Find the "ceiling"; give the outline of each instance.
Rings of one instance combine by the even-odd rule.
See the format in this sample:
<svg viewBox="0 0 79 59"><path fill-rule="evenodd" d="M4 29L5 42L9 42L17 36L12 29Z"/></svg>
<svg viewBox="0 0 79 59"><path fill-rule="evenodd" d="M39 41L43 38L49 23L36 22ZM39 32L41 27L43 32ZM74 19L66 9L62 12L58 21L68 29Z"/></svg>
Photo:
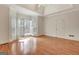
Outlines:
<svg viewBox="0 0 79 59"><path fill-rule="evenodd" d="M79 5L77 4L73 5L75 4L23 4L19 6L21 6L27 8L31 10L39 13L43 15L55 14L56 13L64 11L68 11L71 10L69 11L76 9L78 9L79 11Z"/></svg>
<svg viewBox="0 0 79 59"><path fill-rule="evenodd" d="M48 15L49 14L58 12L68 9L72 8L72 5L70 4L48 4L43 6L45 6L44 13L44 15Z"/></svg>

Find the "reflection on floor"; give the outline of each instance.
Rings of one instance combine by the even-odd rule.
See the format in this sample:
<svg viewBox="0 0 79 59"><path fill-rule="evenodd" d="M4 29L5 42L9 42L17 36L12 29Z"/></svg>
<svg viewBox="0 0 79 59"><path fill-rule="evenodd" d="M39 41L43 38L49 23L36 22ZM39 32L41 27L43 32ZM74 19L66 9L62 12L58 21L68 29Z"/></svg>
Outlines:
<svg viewBox="0 0 79 59"><path fill-rule="evenodd" d="M62 38L58 38L46 36L42 36L38 37L30 37L20 38L20 39L7 44L1 45L0 46L0 51L8 52L8 54L15 55L62 55L60 54L65 55L73 55L71 54L76 55L74 54L79 54L79 41L67 40Z"/></svg>
<svg viewBox="0 0 79 59"><path fill-rule="evenodd" d="M16 41L11 44L11 54L15 54L13 55L18 54L20 54L23 55L21 54L25 55L34 53L34 52L36 48L36 38L32 37L26 37L24 38L25 37L21 38L20 39Z"/></svg>

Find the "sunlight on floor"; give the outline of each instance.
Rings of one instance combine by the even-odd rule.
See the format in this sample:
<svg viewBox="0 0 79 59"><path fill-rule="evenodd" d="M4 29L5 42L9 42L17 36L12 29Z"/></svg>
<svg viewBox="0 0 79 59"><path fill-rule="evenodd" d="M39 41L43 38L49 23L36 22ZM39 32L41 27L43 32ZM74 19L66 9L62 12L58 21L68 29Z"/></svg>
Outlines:
<svg viewBox="0 0 79 59"><path fill-rule="evenodd" d="M18 40L18 44L13 44L12 47L12 51L15 51L16 47L19 51L20 49L20 53L24 54L33 53L35 51L36 47L36 38L32 37L23 37ZM13 54L15 54L14 52ZM17 48L17 47L18 47L19 48Z"/></svg>

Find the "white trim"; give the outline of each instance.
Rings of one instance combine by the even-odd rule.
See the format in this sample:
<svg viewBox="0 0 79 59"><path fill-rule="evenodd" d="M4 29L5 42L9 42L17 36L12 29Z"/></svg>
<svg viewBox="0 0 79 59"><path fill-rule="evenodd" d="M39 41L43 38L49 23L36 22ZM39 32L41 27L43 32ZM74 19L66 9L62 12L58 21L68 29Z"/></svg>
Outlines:
<svg viewBox="0 0 79 59"><path fill-rule="evenodd" d="M57 12L51 13L46 15L42 15L45 17L52 16L60 15L61 13L61 15L67 13L77 11L79 11L79 8L77 8L73 5L71 5L71 7L64 9L61 10Z"/></svg>
<svg viewBox="0 0 79 59"><path fill-rule="evenodd" d="M47 36L55 37L59 38L63 38L69 40L79 41L79 38L73 38L65 36L60 36L54 35L44 34Z"/></svg>
<svg viewBox="0 0 79 59"><path fill-rule="evenodd" d="M25 8L17 5L16 4L12 4L8 5L7 3L6 7L7 5L10 9L11 8L20 13L32 16L40 16L42 15L38 13Z"/></svg>

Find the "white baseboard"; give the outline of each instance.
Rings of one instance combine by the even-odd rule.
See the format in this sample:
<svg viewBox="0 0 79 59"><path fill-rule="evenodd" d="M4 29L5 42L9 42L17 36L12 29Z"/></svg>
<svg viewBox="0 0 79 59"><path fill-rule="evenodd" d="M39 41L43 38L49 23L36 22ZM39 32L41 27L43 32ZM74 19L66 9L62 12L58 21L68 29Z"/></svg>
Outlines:
<svg viewBox="0 0 79 59"><path fill-rule="evenodd" d="M75 37L70 37L64 36L52 35L46 34L46 36L56 37L60 38L69 39L67 40L72 40L79 41L79 38Z"/></svg>

